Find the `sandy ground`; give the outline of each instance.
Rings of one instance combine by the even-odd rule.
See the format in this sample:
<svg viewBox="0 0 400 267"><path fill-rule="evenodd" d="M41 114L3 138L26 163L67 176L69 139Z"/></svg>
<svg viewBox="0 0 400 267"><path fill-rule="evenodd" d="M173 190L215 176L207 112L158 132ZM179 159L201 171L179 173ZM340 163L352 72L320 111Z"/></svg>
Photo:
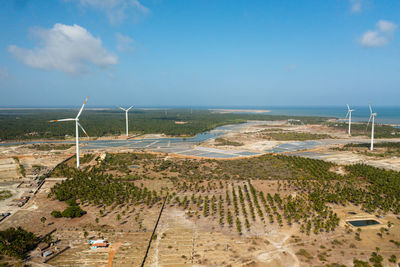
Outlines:
<svg viewBox="0 0 400 267"><path fill-rule="evenodd" d="M380 254L387 258L400 252L389 240L400 240L400 221L394 214L387 214L379 218L361 211L359 207L349 205L345 207L332 206L341 219L340 225L334 232L306 235L300 232L297 224L279 226L275 223L264 222L258 217L252 222L250 231L245 230L241 236L237 233L235 227L231 228L227 225L221 226L218 222L218 214L211 214L206 218L202 216L188 216L188 211L171 203L166 206L157 229L145 266L277 266L323 266L327 263L337 262L351 267L353 258L367 260L372 252L379 246ZM54 229L58 230L52 235L61 241L56 245L60 247L70 246L71 248L48 263L53 266L106 266L111 261L113 266L139 266L142 260L161 205L156 205L149 209L142 206L128 206L127 212L120 221L116 221L116 214L127 207L108 212L105 216L99 216L99 207L82 205L88 213L81 218L69 219L62 218L58 219L50 217L50 212L55 209L62 210L67 204L46 198L49 190L58 181L54 180L45 183L41 190L27 205L20 209L11 217L0 223L0 230L12 226L21 226L38 234L44 234ZM361 241L356 241L353 236L357 230L345 221L359 218L374 218L382 224L362 228ZM256 189L273 194L278 191L276 181L260 181L252 181ZM103 238L110 242L110 247L103 249L89 249L88 240ZM378 236L381 227L386 225L389 220L393 223L388 235ZM310 259L296 254L302 248L312 255ZM209 194L224 194L225 190L214 189ZM386 259L384 266L393 267L390 263ZM39 221L44 215L47 219L45 223ZM243 181L238 181L235 185L242 185ZM100 219L99 223L94 222L96 217ZM294 192L280 192L286 194L291 194ZM181 197L187 193L181 192ZM83 235L86 230L88 236ZM148 181L153 184L157 181Z"/></svg>
<svg viewBox="0 0 400 267"><path fill-rule="evenodd" d="M331 206L341 219L340 226L333 232L307 235L300 232L298 224L279 226L275 223L264 222L258 217L251 224L251 229L240 235L236 232L235 226L219 225L217 213L206 218L202 216L189 216L188 211L171 203L166 206L150 250L146 266L278 266L324 266L328 263L336 262L352 266L353 257L367 261L372 252L379 246L379 253L385 257L384 266L395 267L386 260L393 254L400 256L400 248L396 247L390 240L400 241L400 220L394 215L390 213L378 218L371 214L367 214L355 206ZM108 210L104 216L99 214L101 207L82 205L87 214L80 218L68 219L64 218L56 219L50 215L51 211L64 209L67 204L47 198L49 191L61 178L49 178L37 195L33 196L23 208L17 208L14 201L35 188L30 179L21 179L15 173L12 179L26 182L18 189L19 182L0 184L0 190L5 189L12 191L13 197L0 203L0 209L12 211L12 215L0 223L0 229L19 226L41 235L57 228L54 237L60 240L59 247L70 246L71 248L48 263L52 266L106 266L111 261L113 266L140 266L161 205L157 204L150 209L143 205L118 207L114 210ZM11 147L0 147L0 163L10 174L17 164L12 157L17 157L27 171L27 176L34 177L38 175L33 169L34 164L44 166L44 170L50 169L73 153L74 147L64 151L33 151L21 145ZM258 132L270 127L284 127L289 131L301 131L320 134L324 129L318 126L291 126L281 122L274 122L273 126L269 124L249 127L223 136L229 140L242 142L244 147L225 146L218 149L246 149L254 151L262 151L287 142L262 140L257 136ZM347 151L332 151L327 146L309 150L323 159L343 164L362 162L376 166L400 170L400 159L384 158L378 159ZM349 225L346 221L356 218L373 218L379 221L381 225L362 227L361 242L354 239L357 229ZM278 192L276 181L251 181L257 190L273 194ZM148 188L158 190L165 187L174 190L171 180L152 180L138 181ZM90 237L97 238L104 237L110 244L110 248L93 250L87 245ZM352 138L337 132L326 132L334 138L352 141L368 140L361 137ZM378 236L381 227L386 227L388 221L393 223L388 235ZM301 248L305 250L313 257L309 258L297 254ZM217 196L225 194L225 190L216 189L209 193ZM216 146L213 140L201 145L212 148ZM117 214L126 211L121 220L117 221ZM181 199L190 193L178 192ZM46 217L46 223L40 222L40 217ZM282 192L286 194L296 194L296 192ZM100 223L94 222L97 217ZM88 237L83 236L86 230ZM243 213L239 216L243 221ZM237 184L244 183L238 180Z"/></svg>

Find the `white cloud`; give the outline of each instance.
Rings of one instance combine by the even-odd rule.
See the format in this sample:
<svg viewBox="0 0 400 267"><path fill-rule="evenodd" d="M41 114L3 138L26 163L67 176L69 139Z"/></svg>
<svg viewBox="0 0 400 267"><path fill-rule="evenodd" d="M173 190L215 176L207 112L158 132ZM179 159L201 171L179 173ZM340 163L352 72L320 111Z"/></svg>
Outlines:
<svg viewBox="0 0 400 267"><path fill-rule="evenodd" d="M7 67L0 67L0 81L2 80L6 80L9 76L8 69Z"/></svg>
<svg viewBox="0 0 400 267"><path fill-rule="evenodd" d="M123 22L126 18L128 13L130 15L134 18L135 22L142 16L149 13L149 9L140 3L139 0L71 0L74 1L79 1L81 6L86 7L97 9L105 12L109 20L113 24L119 24Z"/></svg>
<svg viewBox="0 0 400 267"><path fill-rule="evenodd" d="M363 0L350 0L351 10L352 13L360 13L362 11L363 5Z"/></svg>
<svg viewBox="0 0 400 267"><path fill-rule="evenodd" d="M391 34L396 30L397 26L397 25L389 21L383 20L379 20L377 24L377 28L382 32Z"/></svg>
<svg viewBox="0 0 400 267"><path fill-rule="evenodd" d="M397 27L397 25L389 21L383 20L379 20L377 24L376 25L376 29L374 30L370 30L364 33L359 40L362 45L366 47L381 47L387 45L392 38L393 34Z"/></svg>
<svg viewBox="0 0 400 267"><path fill-rule="evenodd" d="M127 52L134 51L135 49L134 44L134 40L128 36L124 35L120 33L116 33L117 45L117 50L121 52Z"/></svg>
<svg viewBox="0 0 400 267"><path fill-rule="evenodd" d="M61 24L56 24L50 29L37 29L31 32L40 39L41 46L30 49L26 49L11 45L7 48L9 52L23 63L33 68L48 70L57 70L73 74L79 74L87 71L90 66L105 68L109 66L117 64L118 60L117 56L110 53L103 47L102 42L100 38L96 38L84 28L77 25L72 26Z"/></svg>
<svg viewBox="0 0 400 267"><path fill-rule="evenodd" d="M387 37L382 35L379 31L366 31L362 36L360 41L363 46L370 47L380 47L385 45L389 42L388 41Z"/></svg>

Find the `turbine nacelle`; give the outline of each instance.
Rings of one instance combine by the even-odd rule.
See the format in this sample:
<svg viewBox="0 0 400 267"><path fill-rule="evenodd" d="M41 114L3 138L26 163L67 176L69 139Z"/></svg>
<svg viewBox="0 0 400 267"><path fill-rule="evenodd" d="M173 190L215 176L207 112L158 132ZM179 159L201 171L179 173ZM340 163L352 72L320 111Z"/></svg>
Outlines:
<svg viewBox="0 0 400 267"><path fill-rule="evenodd" d="M126 109L119 106L116 106L119 108L124 111L125 111L126 123L126 135L128 138L128 114L129 110L133 108L134 107L132 104L132 106Z"/></svg>
<svg viewBox="0 0 400 267"><path fill-rule="evenodd" d="M48 122L52 123L53 122L71 121L75 121L76 129L76 152L77 164L77 168L79 168L79 128L84 132L87 137L89 137L89 136L83 127L79 122L79 118L81 114L88 99L88 97L87 97L84 102L75 118L71 118L55 120L49 120Z"/></svg>

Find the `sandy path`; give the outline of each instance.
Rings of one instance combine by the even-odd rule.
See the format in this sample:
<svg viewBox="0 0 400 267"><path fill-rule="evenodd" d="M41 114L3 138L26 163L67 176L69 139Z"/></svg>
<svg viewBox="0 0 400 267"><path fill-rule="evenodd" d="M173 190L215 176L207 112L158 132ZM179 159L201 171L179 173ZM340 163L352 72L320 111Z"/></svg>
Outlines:
<svg viewBox="0 0 400 267"><path fill-rule="evenodd" d="M121 244L122 243L118 242L116 243L110 247L109 254L108 262L107 263L106 267L112 267L112 262L115 255Z"/></svg>

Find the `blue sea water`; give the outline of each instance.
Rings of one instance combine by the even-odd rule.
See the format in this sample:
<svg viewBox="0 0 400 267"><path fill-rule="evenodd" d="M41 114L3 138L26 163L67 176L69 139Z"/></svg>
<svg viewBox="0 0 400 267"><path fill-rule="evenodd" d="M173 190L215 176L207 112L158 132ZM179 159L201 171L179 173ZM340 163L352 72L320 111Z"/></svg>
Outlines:
<svg viewBox="0 0 400 267"><path fill-rule="evenodd" d="M319 116L326 117L345 118L347 111L346 105L339 107L277 107L265 108L272 112L267 113L273 115L306 116ZM373 107L373 111L377 113L376 119L376 123L385 124L391 124L400 125L400 106L393 107L385 106L376 106L378 107ZM369 106L352 106L351 108L356 110L352 112L352 121L368 121L370 115Z"/></svg>

